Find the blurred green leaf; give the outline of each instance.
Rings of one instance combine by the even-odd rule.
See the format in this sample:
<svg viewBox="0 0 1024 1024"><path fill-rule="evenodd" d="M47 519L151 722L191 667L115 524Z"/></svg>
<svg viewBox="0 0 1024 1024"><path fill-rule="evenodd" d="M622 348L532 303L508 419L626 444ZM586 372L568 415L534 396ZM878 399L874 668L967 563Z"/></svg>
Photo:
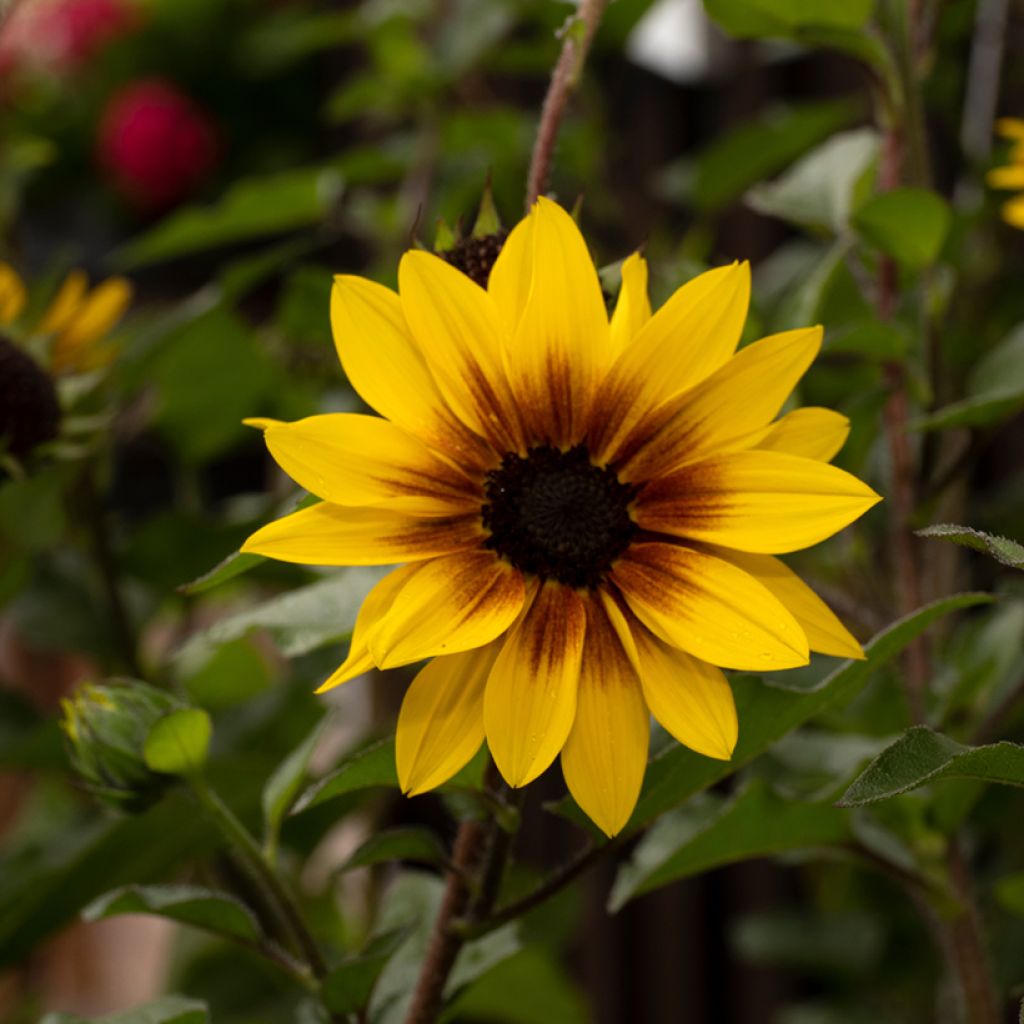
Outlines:
<svg viewBox="0 0 1024 1024"><path fill-rule="evenodd" d="M443 866L447 861L447 852L435 833L428 829L415 827L404 827L378 832L365 841L341 866L340 871L345 872L357 868L384 862L404 860L432 866Z"/></svg>
<svg viewBox="0 0 1024 1024"><path fill-rule="evenodd" d="M853 217L853 225L865 239L909 269L923 269L936 261L951 224L951 211L945 200L933 191L910 187L894 189L872 197L859 207Z"/></svg>
<svg viewBox="0 0 1024 1024"><path fill-rule="evenodd" d="M307 778L310 759L322 734L327 720L325 715L306 737L281 763L267 780L263 789L262 800L264 823L264 844L267 849L273 851L276 847L281 826Z"/></svg>
<svg viewBox="0 0 1024 1024"><path fill-rule="evenodd" d="M995 885L994 891L997 902L1006 909L1019 916L1024 917L1024 872L1018 872L1001 878Z"/></svg>
<svg viewBox="0 0 1024 1024"><path fill-rule="evenodd" d="M311 12L285 9L254 19L251 28L238 40L237 65L247 75L262 75L278 73L290 64L326 49L332 49L352 40L364 26L359 11L329 12Z"/></svg>
<svg viewBox="0 0 1024 1024"><path fill-rule="evenodd" d="M859 103L847 100L830 100L771 110L754 121L744 124L707 147L693 161L670 168L662 174L662 190L675 199L689 200L699 209L712 212L724 208L757 182L783 169L809 149L853 119L859 113Z"/></svg>
<svg viewBox="0 0 1024 1024"><path fill-rule="evenodd" d="M695 815L686 809L664 818L639 842L628 863L620 868L609 898L609 910L617 911L634 897L687 877L745 859L767 856L794 849L832 845L845 841L850 833L847 813L828 802L804 802L788 800L778 796L761 780L754 779L718 813L710 817L704 810Z"/></svg>
<svg viewBox="0 0 1024 1024"><path fill-rule="evenodd" d="M553 955L535 946L528 947L497 964L467 987L446 1010L441 1019L448 1024L468 1020L479 1020L512 1024L587 1024L592 1020L586 1001Z"/></svg>
<svg viewBox="0 0 1024 1024"><path fill-rule="evenodd" d="M21 480L0 481L0 551L10 544L20 549L31 551L40 550L55 544L62 536L66 524L63 501L63 480L57 472L41 472Z"/></svg>
<svg viewBox="0 0 1024 1024"><path fill-rule="evenodd" d="M345 638L352 630L358 609L367 593L383 574L379 569L350 568L273 598L257 606L224 618L189 640L181 649L178 656L186 661L201 657L203 651L232 640L244 637L254 630L267 630L285 657L296 657Z"/></svg>
<svg viewBox="0 0 1024 1024"><path fill-rule="evenodd" d="M861 29L871 16L875 0L845 0L835 3L824 3L819 0L704 0L706 12L729 33L740 38L771 36L795 37L799 30L821 28L839 30Z"/></svg>
<svg viewBox="0 0 1024 1024"><path fill-rule="evenodd" d="M377 980L388 961L407 936L407 929L397 929L374 938L358 956L348 958L331 971L323 981L322 990L324 1004L333 1014L359 1014L364 1010L371 997Z"/></svg>
<svg viewBox="0 0 1024 1024"><path fill-rule="evenodd" d="M153 771L174 775L192 775L199 771L205 763L212 733L212 722L208 713L201 708L186 708L170 713L155 723L145 740L144 755L147 766Z"/></svg>
<svg viewBox="0 0 1024 1024"><path fill-rule="evenodd" d="M216 566L201 576L178 587L180 593L190 596L202 593L247 572L267 559L264 556L236 551L226 557Z"/></svg>
<svg viewBox="0 0 1024 1024"><path fill-rule="evenodd" d="M151 379L158 391L160 403L157 422L165 436L188 460L199 462L219 454L252 431L241 423L244 417L258 414L263 396L273 387L274 375L271 366L248 326L233 312L223 306L217 306L178 328L166 338L151 370Z"/></svg>
<svg viewBox="0 0 1024 1024"><path fill-rule="evenodd" d="M951 612L990 602L994 599L988 594L966 593L939 600L898 621L877 635L865 647L866 661L848 661L812 688L800 690L786 689L769 681L741 677L733 680L739 719L743 724L732 760L725 762L703 757L678 745L673 745L650 762L639 802L628 828L635 830L739 769L793 729L812 718L835 701L848 700L861 690L872 674L896 656L931 624Z"/></svg>
<svg viewBox="0 0 1024 1024"><path fill-rule="evenodd" d="M870 174L878 152L878 136L874 130L863 128L837 134L805 156L773 182L759 184L746 193L746 202L757 211L805 227L832 234L841 234L846 230L852 211L859 206L870 188Z"/></svg>
<svg viewBox="0 0 1024 1024"><path fill-rule="evenodd" d="M838 803L843 807L854 807L890 798L941 778L964 778L1024 787L1024 746L1006 742L977 747L965 746L923 725L913 727L876 757L846 791Z"/></svg>
<svg viewBox="0 0 1024 1024"><path fill-rule="evenodd" d="M292 169L263 177L243 179L233 183L217 203L206 207L187 207L171 214L148 232L130 242L115 253L113 262L120 269L136 268L228 244L281 233L320 223L337 202L342 192L342 177L334 168L312 167Z"/></svg>
<svg viewBox="0 0 1024 1024"><path fill-rule="evenodd" d="M99 897L83 909L82 915L88 922L124 914L153 914L232 938L252 942L259 938L260 930L257 920L248 908L233 896L189 885L129 885Z"/></svg>
<svg viewBox="0 0 1024 1024"><path fill-rule="evenodd" d="M63 1013L50 1013L41 1019L40 1024L209 1024L210 1019L207 1006L204 1002L177 995L168 995L146 1004L129 1010L100 1017L85 1018Z"/></svg>
<svg viewBox="0 0 1024 1024"><path fill-rule="evenodd" d="M343 795L363 789L375 787L398 787L398 782L395 764L394 738L388 738L377 741L346 757L339 766L319 780L302 794L296 802L292 813L297 813Z"/></svg>
<svg viewBox="0 0 1024 1024"><path fill-rule="evenodd" d="M213 649L205 660L196 666L179 665L183 686L193 703L212 711L236 706L267 690L271 684L270 670L265 655L252 643L244 639L229 642Z"/></svg>
<svg viewBox="0 0 1024 1024"><path fill-rule="evenodd" d="M938 524L915 531L917 536L928 538L943 538L965 547L988 554L1002 564L1013 568L1024 569L1024 545L1010 539L985 533L969 527L952 524Z"/></svg>

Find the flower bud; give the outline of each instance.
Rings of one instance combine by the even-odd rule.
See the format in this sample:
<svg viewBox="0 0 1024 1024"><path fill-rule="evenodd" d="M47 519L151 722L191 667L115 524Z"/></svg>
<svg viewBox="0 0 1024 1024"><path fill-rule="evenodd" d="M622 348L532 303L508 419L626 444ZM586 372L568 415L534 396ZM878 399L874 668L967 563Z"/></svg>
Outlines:
<svg viewBox="0 0 1024 1024"><path fill-rule="evenodd" d="M144 760L144 745L151 729L162 718L183 705L168 694L142 683L132 681L121 685L85 685L72 698L62 701L63 715L61 726L65 734L72 767L93 794L114 808L131 813L140 813L157 801L175 780L172 776L152 771Z"/></svg>

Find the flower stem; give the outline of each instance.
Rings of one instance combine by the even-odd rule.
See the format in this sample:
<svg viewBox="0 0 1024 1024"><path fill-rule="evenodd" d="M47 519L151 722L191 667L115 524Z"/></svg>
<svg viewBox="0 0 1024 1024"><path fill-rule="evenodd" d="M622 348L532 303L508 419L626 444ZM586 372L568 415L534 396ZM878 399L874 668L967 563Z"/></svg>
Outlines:
<svg viewBox="0 0 1024 1024"><path fill-rule="evenodd" d="M581 0L577 14L572 18L564 32L562 49L556 62L542 108L538 130L532 154L527 186L526 205L527 212L546 188L555 146L569 96L578 82L585 60L608 0Z"/></svg>
<svg viewBox="0 0 1024 1024"><path fill-rule="evenodd" d="M235 850L240 862L263 898L266 908L288 941L300 955L315 978L320 979L326 975L327 967L316 941L309 931L294 899L284 882L267 859L259 844L204 778L195 775L188 780L192 791L211 819Z"/></svg>

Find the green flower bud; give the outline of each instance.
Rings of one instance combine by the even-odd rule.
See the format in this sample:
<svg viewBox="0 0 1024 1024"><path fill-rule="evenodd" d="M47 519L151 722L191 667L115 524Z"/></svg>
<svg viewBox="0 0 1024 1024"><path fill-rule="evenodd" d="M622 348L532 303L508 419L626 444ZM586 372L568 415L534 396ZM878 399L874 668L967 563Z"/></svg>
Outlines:
<svg viewBox="0 0 1024 1024"><path fill-rule="evenodd" d="M140 813L156 802L176 779L172 776L151 770L144 759L144 748L147 737L155 723L171 712L182 707L181 703L167 693L140 682L131 681L120 685L85 685L72 698L62 701L63 715L61 726L67 738L69 757L73 768L91 792L108 805L129 813Z"/></svg>

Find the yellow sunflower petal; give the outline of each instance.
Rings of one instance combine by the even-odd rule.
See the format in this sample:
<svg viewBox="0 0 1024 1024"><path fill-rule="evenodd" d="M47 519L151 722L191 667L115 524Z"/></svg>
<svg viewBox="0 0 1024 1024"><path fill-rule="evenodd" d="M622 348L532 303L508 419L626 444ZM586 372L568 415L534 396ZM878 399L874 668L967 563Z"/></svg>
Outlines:
<svg viewBox="0 0 1024 1024"><path fill-rule="evenodd" d="M388 668L435 656L452 654L482 646L502 634L517 619L525 599L525 586L520 572L488 551L471 551L419 563L385 615L367 638L369 649L378 667Z"/></svg>
<svg viewBox="0 0 1024 1024"><path fill-rule="evenodd" d="M1024 140L1024 119L1007 117L997 119L995 126L998 134L1006 138Z"/></svg>
<svg viewBox="0 0 1024 1024"><path fill-rule="evenodd" d="M599 392L596 407L599 414L591 432L591 443L601 458L612 457L644 415L670 397L697 384L725 363L736 349L747 314L750 292L750 266L745 262L708 271L682 286L644 325L609 370Z"/></svg>
<svg viewBox="0 0 1024 1024"><path fill-rule="evenodd" d="M80 357L92 345L107 334L120 321L131 302L134 288L126 278L114 277L104 281L83 299L79 303L67 322L56 331L57 336L52 353L52 366L57 370L77 368Z"/></svg>
<svg viewBox="0 0 1024 1024"><path fill-rule="evenodd" d="M37 330L40 334L55 334L69 325L86 295L88 284L88 278L84 272L76 269L68 274L38 325Z"/></svg>
<svg viewBox="0 0 1024 1024"><path fill-rule="evenodd" d="M991 169L986 175L986 182L990 187L998 189L1024 189L1024 165L1009 165Z"/></svg>
<svg viewBox="0 0 1024 1024"><path fill-rule="evenodd" d="M515 226L506 239L490 273L488 289L496 307L504 334L509 339L514 337L528 298L532 281L533 241L534 216L528 215Z"/></svg>
<svg viewBox="0 0 1024 1024"><path fill-rule="evenodd" d="M260 554L280 561L323 566L382 565L432 558L478 546L483 536L478 514L440 518L416 518L386 509L374 508L347 508L324 502L296 512L268 524L249 537L241 548L242 552Z"/></svg>
<svg viewBox="0 0 1024 1024"><path fill-rule="evenodd" d="M1013 198L1002 206L1002 215L1005 221L1013 227L1024 228L1024 195Z"/></svg>
<svg viewBox="0 0 1024 1024"><path fill-rule="evenodd" d="M732 691L721 670L661 641L635 620L625 627L631 630L635 652L635 662L647 706L658 722L681 744L703 755L722 760L730 759L738 738L738 719Z"/></svg>
<svg viewBox="0 0 1024 1024"><path fill-rule="evenodd" d="M769 336L744 348L706 380L640 421L616 457L625 462L618 474L623 481L633 482L660 477L688 462L698 461L709 453L747 446L756 432L768 426L820 349L823 329L819 325Z"/></svg>
<svg viewBox="0 0 1024 1024"><path fill-rule="evenodd" d="M599 600L592 597L587 600L587 623L579 681L575 718L561 754L561 766L568 788L581 808L608 836L615 836L626 824L637 802L646 768L650 730L649 715L637 675Z"/></svg>
<svg viewBox="0 0 1024 1024"><path fill-rule="evenodd" d="M572 727L586 626L584 602L574 590L551 582L541 585L527 612L510 632L493 667L487 685L484 708L486 734L492 756L506 782L516 787L525 785L545 771L561 750Z"/></svg>
<svg viewBox="0 0 1024 1024"><path fill-rule="evenodd" d="M366 642L367 636L389 609L395 598L415 570L416 565L402 567L391 572L373 587L363 602L357 615L347 657L343 663L315 692L323 693L371 670L375 665Z"/></svg>
<svg viewBox="0 0 1024 1024"><path fill-rule="evenodd" d="M408 795L416 795L430 790L444 783L463 767L476 753L484 739L483 701L486 682L500 645L495 642L481 648L434 659L417 674L404 697L398 719L395 742L397 771L402 790Z"/></svg>
<svg viewBox="0 0 1024 1024"><path fill-rule="evenodd" d="M830 461L844 445L850 431L850 422L847 417L830 409L815 407L806 407L794 410L783 417L770 427L767 434L755 447L761 450L770 450L825 462Z"/></svg>
<svg viewBox="0 0 1024 1024"><path fill-rule="evenodd" d="M795 667L809 662L807 639L792 615L766 587L730 563L701 551L664 543L635 543L613 567L610 580L619 588L636 617L660 639L716 666L755 671Z"/></svg>
<svg viewBox="0 0 1024 1024"><path fill-rule="evenodd" d="M532 436L559 445L574 443L582 438L597 382L606 365L609 352L609 324L599 280L587 246L570 215L552 201L540 197L533 210L533 232L532 282L526 305L506 355L509 377Z"/></svg>
<svg viewBox="0 0 1024 1024"><path fill-rule="evenodd" d="M408 330L399 296L388 288L360 277L339 275L335 277L331 299L331 320L333 336L340 361L352 386L370 407L434 447L471 461L479 460L481 442L473 436L447 408L422 355Z"/></svg>
<svg viewBox="0 0 1024 1024"><path fill-rule="evenodd" d="M26 289L20 277L11 265L5 262L0 262L0 325L5 325L15 320L23 308L26 300Z"/></svg>
<svg viewBox="0 0 1024 1024"><path fill-rule="evenodd" d="M724 454L687 466L678 472L646 485L635 505L635 521L643 529L759 553L784 553L808 547L838 532L882 499L853 475L826 463L775 452L752 450Z"/></svg>
<svg viewBox="0 0 1024 1024"><path fill-rule="evenodd" d="M501 452L521 448L521 432L518 425L518 415L501 366L503 339L496 306L488 293L462 272L434 254L413 250L405 253L399 266L399 291L406 322L426 359L432 374L448 405L468 427L487 439Z"/></svg>
<svg viewBox="0 0 1024 1024"><path fill-rule="evenodd" d="M793 615L806 634L810 649L816 652L844 658L863 659L865 655L859 643L815 592L795 573L780 560L769 555L745 553L720 549L717 553L757 579L779 599Z"/></svg>
<svg viewBox="0 0 1024 1024"><path fill-rule="evenodd" d="M342 505L385 505L392 510L414 515L449 516L461 510L467 512L479 508L480 500L468 479L412 435L384 419L356 414L337 413L314 416L292 423L268 423L264 436L269 450L282 469L302 487L328 501Z"/></svg>
<svg viewBox="0 0 1024 1024"><path fill-rule="evenodd" d="M621 286L610 326L611 354L613 358L621 354L651 317L651 308L648 292L648 268L646 260L639 252L635 252L624 261L621 268Z"/></svg>

